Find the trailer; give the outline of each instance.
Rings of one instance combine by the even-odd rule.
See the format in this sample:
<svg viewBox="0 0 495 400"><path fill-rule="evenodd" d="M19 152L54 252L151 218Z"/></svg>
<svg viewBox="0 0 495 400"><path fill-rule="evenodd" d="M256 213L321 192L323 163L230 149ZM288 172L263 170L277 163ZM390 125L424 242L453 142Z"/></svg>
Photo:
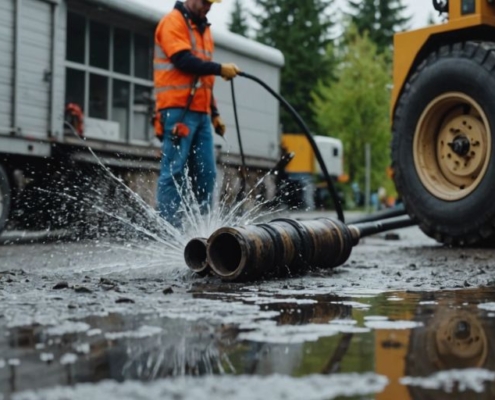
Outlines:
<svg viewBox="0 0 495 400"><path fill-rule="evenodd" d="M312 211L315 207L320 208L325 207L325 202L323 199L328 196L328 188L326 182L316 183L324 178L323 173L314 151L310 143L304 135L300 134L292 134L284 133L282 136L282 147L285 152L294 153L294 157L285 169L285 181L282 187L281 200L292 208L297 208ZM315 135L313 138L325 164L327 171L334 182L338 181L343 174L343 144L340 139L319 135Z"/></svg>
<svg viewBox="0 0 495 400"><path fill-rule="evenodd" d="M0 232L10 225L36 229L49 227L53 222L51 215L36 221L30 215L44 205L37 204L37 195L42 190L58 190L66 183L74 184L74 171L82 171L90 179L94 170L91 166L100 162L121 178L150 204L154 205L154 196L161 152L150 123L153 107L153 69L154 29L164 13L126 0L5 0L0 3L0 151ZM260 88L238 78L235 82L239 120L247 166L253 179L273 167L280 156L279 103ZM213 29L216 45L215 62L234 62L262 79L275 90L279 91L280 71L285 61L281 52L232 33ZM241 160L236 136L230 84L218 78L214 93L221 113L227 125L226 141L215 138L219 168L219 180L236 178ZM74 106L83 112L83 133L79 138L66 122L73 122ZM88 146L96 153L98 160L88 150Z"/></svg>

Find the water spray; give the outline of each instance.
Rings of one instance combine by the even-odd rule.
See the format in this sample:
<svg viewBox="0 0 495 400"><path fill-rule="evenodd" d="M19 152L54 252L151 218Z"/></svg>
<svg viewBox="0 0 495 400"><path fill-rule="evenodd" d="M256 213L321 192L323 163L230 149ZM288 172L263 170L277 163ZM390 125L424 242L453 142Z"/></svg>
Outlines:
<svg viewBox="0 0 495 400"><path fill-rule="evenodd" d="M354 246L358 244L361 238L393 229L408 227L416 224L408 216L402 216L385 220L347 225L336 219L325 218L303 221L288 219L277 219L268 223L235 227L224 227L217 230L206 240L193 239L186 247L184 254L187 265L195 271L202 267L206 268L222 280L240 282L302 275L314 269L332 269L345 263L349 257Z"/></svg>

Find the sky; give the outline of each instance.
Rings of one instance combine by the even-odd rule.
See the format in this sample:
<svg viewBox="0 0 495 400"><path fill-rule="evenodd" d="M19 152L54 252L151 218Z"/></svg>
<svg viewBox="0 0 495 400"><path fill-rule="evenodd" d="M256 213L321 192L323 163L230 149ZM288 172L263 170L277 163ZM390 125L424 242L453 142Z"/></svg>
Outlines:
<svg viewBox="0 0 495 400"><path fill-rule="evenodd" d="M411 28L419 28L425 26L430 15L435 16L435 12L432 6L432 0L404 0L404 4L408 6L408 14L412 17L411 22ZM234 0L222 0L222 3L213 5L208 17L215 29L223 30L227 30L230 17L233 8ZM165 13L171 10L176 0L127 0L129 1L145 5L154 8ZM245 10L254 10L254 0L243 0ZM335 0L336 7L342 10L346 3L346 0Z"/></svg>

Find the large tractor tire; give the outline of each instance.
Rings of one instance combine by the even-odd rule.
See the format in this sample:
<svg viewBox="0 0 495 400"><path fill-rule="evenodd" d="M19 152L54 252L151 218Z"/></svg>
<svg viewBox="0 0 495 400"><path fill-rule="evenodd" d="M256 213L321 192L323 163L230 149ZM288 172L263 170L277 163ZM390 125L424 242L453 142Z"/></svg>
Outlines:
<svg viewBox="0 0 495 400"><path fill-rule="evenodd" d="M481 242L489 242L494 239L495 225L495 45L491 43L465 42L442 47L428 56L417 68L408 81L397 105L393 120L392 158L395 184L409 214L426 234L440 242L452 245L470 245Z"/></svg>
<svg viewBox="0 0 495 400"><path fill-rule="evenodd" d="M11 204L11 190L7 174L4 168L0 164L0 234L4 230L9 216Z"/></svg>

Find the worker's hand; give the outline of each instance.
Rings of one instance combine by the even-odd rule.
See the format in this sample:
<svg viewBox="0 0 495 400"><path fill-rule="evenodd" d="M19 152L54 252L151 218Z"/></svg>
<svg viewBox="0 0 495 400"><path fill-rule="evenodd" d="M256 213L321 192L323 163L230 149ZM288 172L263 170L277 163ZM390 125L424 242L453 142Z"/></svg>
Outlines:
<svg viewBox="0 0 495 400"><path fill-rule="evenodd" d="M218 115L214 117L212 121L215 131L215 133L222 137L223 137L226 131L226 127L223 121L219 115Z"/></svg>
<svg viewBox="0 0 495 400"><path fill-rule="evenodd" d="M241 72L237 65L233 63L224 63L226 64L221 64L221 76L226 80L230 80L238 75L239 72Z"/></svg>

